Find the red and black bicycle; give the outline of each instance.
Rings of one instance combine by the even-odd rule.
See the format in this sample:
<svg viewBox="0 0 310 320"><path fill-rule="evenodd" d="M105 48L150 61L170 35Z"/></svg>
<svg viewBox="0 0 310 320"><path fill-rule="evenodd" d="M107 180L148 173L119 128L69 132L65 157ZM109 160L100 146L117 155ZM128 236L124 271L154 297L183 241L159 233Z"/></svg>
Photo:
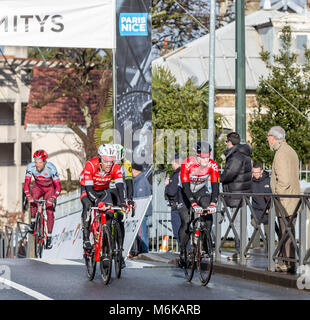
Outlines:
<svg viewBox="0 0 310 320"><path fill-rule="evenodd" d="M91 207L88 213L88 217L89 219L93 217L91 226L90 231L89 238L92 245L92 249L88 251L89 250L84 250L84 257L87 270L87 274L89 281L93 280L96 272L96 268L97 262L100 264L101 277L105 285L109 283L111 276L113 253L113 247L110 233L109 228L106 221L106 211L101 210L97 207ZM111 207L108 209L117 210L121 210L121 207ZM117 251L121 253L121 249Z"/></svg>
<svg viewBox="0 0 310 320"><path fill-rule="evenodd" d="M203 209L203 212L195 217L192 207L190 212L191 216L191 221L189 235L189 243L186 247L185 252L185 265L184 270L186 279L190 282L192 280L196 266L200 281L203 286L207 285L210 280L213 268L214 252L214 248L211 234L209 230L207 229L206 224L203 218L204 215L217 213L217 211L212 212L207 209Z"/></svg>
<svg viewBox="0 0 310 320"><path fill-rule="evenodd" d="M38 205L34 230L35 246L35 256L36 258L40 258L42 257L43 247L45 250L46 246L47 234L47 225L46 204L46 200L34 200Z"/></svg>

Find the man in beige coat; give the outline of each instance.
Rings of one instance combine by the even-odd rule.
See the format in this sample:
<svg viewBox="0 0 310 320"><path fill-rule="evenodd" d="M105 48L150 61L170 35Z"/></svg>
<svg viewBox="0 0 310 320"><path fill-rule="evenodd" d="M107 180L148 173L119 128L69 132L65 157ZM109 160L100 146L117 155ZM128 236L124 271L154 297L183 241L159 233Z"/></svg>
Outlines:
<svg viewBox="0 0 310 320"><path fill-rule="evenodd" d="M267 138L271 150L275 152L272 166L271 183L271 187L272 193L279 194L298 195L300 194L299 173L299 160L296 153L286 142L284 129L278 126L270 128ZM296 207L299 200L298 198L280 198L280 203L284 212L286 221L288 222ZM279 256L286 258L295 258L295 250L291 239L287 237L281 248ZM282 272L290 271L294 272L295 266L295 262L279 261L276 265L276 271L284 271ZM280 231L280 239L285 233L285 225L283 219L280 215L279 210L275 210L279 221ZM294 218L292 225L292 233L295 238L295 230L296 218Z"/></svg>

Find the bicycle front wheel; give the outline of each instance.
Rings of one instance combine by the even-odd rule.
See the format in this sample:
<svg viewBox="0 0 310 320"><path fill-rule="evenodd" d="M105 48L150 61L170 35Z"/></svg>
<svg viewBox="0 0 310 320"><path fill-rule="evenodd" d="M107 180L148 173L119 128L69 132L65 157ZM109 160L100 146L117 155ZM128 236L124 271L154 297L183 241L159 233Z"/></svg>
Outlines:
<svg viewBox="0 0 310 320"><path fill-rule="evenodd" d="M43 231L44 225L41 221L41 219L40 215L37 215L35 226L35 257L38 258L42 258L43 245L44 229Z"/></svg>
<svg viewBox="0 0 310 320"><path fill-rule="evenodd" d="M89 251L84 250L84 258L87 271L87 276L90 281L91 281L94 279L96 272L95 250L95 237L93 232L91 232L89 238L92 245L92 249Z"/></svg>
<svg viewBox="0 0 310 320"><path fill-rule="evenodd" d="M109 282L111 277L112 263L112 250L111 246L110 233L108 228L105 224L102 229L102 245L100 255L100 264L101 276L103 281L106 286Z"/></svg>
<svg viewBox="0 0 310 320"><path fill-rule="evenodd" d="M118 223L116 223L114 227L113 244L113 255L114 259L115 273L117 278L120 278L121 274L122 253L123 249L122 244L122 237L120 227Z"/></svg>
<svg viewBox="0 0 310 320"><path fill-rule="evenodd" d="M207 285L210 280L213 268L214 253L213 250L212 241L210 233L206 230L202 230L204 231L200 231L200 234L198 239L197 248L197 265L198 275L202 285L204 286Z"/></svg>
<svg viewBox="0 0 310 320"><path fill-rule="evenodd" d="M186 247L185 246L184 257L184 270L185 276L188 282L189 282L192 280L196 266L195 259L196 249L194 243L194 233L191 231L190 233L189 240Z"/></svg>

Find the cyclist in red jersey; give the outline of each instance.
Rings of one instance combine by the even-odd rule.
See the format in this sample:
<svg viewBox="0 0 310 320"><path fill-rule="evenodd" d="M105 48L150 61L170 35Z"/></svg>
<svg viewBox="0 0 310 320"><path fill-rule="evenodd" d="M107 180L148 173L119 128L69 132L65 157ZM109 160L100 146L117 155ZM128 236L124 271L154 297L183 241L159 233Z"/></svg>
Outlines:
<svg viewBox="0 0 310 320"><path fill-rule="evenodd" d="M211 152L211 148L208 142L204 141L198 141L194 149L195 155L184 160L181 166L181 200L178 206L178 210L181 218L181 225L179 230L180 248L180 266L182 266L184 262L184 250L189 238L190 213L189 209L192 207L195 213L202 213L204 209L209 209L212 213L216 212L216 204L219 192L219 171L217 163L214 160L210 159ZM207 228L211 233L212 223L213 221L212 214L203 216ZM211 196L208 190L208 180L211 180L212 191Z"/></svg>
<svg viewBox="0 0 310 320"><path fill-rule="evenodd" d="M104 144L98 148L98 156L87 161L79 179L81 186L81 197L80 197L83 207L82 217L83 227L83 247L87 250L91 250L91 244L89 240L89 234L90 220L87 216L88 211L91 206L96 206L105 210L110 206L114 206L109 188L110 181L114 179L116 188L123 211L128 212L129 208L126 203L124 197L124 189L123 178L120 166L115 161L115 150L113 146L114 145ZM108 214L113 214L113 210L108 210L107 218L107 222L110 228L111 220L111 216Z"/></svg>
<svg viewBox="0 0 310 320"><path fill-rule="evenodd" d="M40 149L33 154L34 161L27 165L24 186L24 190L27 200L30 204L31 218L31 223L30 230L34 230L37 207L37 203L33 201L39 199L42 195L46 201L47 227L48 231L47 242L47 249L51 249L51 238L54 222L54 207L56 204L56 198L61 194L61 186L59 176L56 167L51 162L47 162L48 155L44 150ZM33 176L35 181L30 191L30 185Z"/></svg>

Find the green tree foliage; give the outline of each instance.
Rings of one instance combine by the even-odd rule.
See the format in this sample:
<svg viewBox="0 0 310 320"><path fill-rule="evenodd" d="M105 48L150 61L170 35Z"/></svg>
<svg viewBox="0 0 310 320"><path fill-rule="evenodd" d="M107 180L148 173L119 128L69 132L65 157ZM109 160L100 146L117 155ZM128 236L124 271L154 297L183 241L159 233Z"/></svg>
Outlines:
<svg viewBox="0 0 310 320"><path fill-rule="evenodd" d="M162 47L164 38L167 38L171 47L176 49L194 39L196 39L206 34L209 27L209 1L205 0L178 0L178 3L173 0L152 0L152 42L155 54L159 52ZM203 26L200 25L193 17L200 21Z"/></svg>
<svg viewBox="0 0 310 320"><path fill-rule="evenodd" d="M112 92L112 88L109 93L109 98L104 109L99 113L98 118L98 123L99 125L97 129L96 127L95 134L95 139L96 147L99 147L101 144L106 143L113 143L113 131L112 133L113 127L113 107Z"/></svg>
<svg viewBox="0 0 310 320"><path fill-rule="evenodd" d="M310 125L309 121L310 105L310 85L309 81L310 73L310 55L309 50L305 49L305 64L301 65L297 63L297 55L292 52L292 41L291 30L289 26L285 26L282 30L280 38L281 48L278 55L273 56L273 64L270 63L271 57L269 53L262 50L261 57L270 73L266 79L261 78L257 92L258 107L254 111L249 122L249 129L252 139L253 160L268 164L272 164L273 154L269 147L266 137L269 129L273 126L281 126L286 132L286 140L294 149L303 163L309 162L310 152Z"/></svg>
<svg viewBox="0 0 310 320"><path fill-rule="evenodd" d="M153 70L153 84L152 88L153 102L153 115L152 119L153 123L154 153L154 162L156 165L156 149L160 137L156 136L156 129L172 129L174 132L179 129L184 129L188 133L191 128L197 130L197 137L200 138L201 129L207 129L208 125L208 87L207 85L200 89L196 88L189 79L183 87L176 83L176 80L169 70L160 67ZM215 113L215 159L221 163L220 154L224 150L223 141L218 139L223 130L224 125L226 121L222 115ZM176 151L181 153L184 152L188 155L190 150L178 150L178 139L176 139ZM156 167L159 169L164 169L163 166Z"/></svg>

